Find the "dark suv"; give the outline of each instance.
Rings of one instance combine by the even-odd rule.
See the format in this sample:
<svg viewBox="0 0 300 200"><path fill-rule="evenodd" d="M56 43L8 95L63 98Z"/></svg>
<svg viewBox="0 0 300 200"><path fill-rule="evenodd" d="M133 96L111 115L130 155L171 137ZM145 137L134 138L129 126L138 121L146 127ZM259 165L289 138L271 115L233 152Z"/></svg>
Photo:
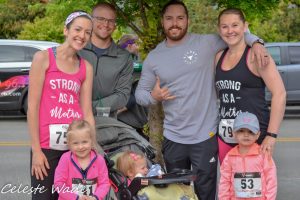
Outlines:
<svg viewBox="0 0 300 200"><path fill-rule="evenodd" d="M283 42L281 43L266 43L266 47L274 60L277 66L277 68L283 80L287 94L287 105L300 105L300 42ZM266 98L269 103L271 100L271 95L269 91L267 91Z"/></svg>
<svg viewBox="0 0 300 200"><path fill-rule="evenodd" d="M29 72L33 56L35 52L46 49L53 46L57 46L58 43L43 41L12 40L7 40L1 39L0 42L0 113L2 114L10 111L27 113L27 98L29 78Z"/></svg>

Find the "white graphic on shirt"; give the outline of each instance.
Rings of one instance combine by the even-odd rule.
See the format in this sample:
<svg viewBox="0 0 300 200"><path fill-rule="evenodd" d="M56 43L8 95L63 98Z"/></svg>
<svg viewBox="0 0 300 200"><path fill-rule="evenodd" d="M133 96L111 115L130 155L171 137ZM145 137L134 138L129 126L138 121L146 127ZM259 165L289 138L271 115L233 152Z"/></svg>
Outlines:
<svg viewBox="0 0 300 200"><path fill-rule="evenodd" d="M51 107L49 112L51 119L81 119L81 113L75 110L74 105L80 104L78 98L79 94L81 85L79 83L72 80L62 79L51 79L49 82L51 88L54 92L50 97L54 103L53 107ZM49 124L49 148L57 150L67 150L68 148L66 141L66 133L68 128L68 124L58 124L54 123L58 120L53 120L53 124Z"/></svg>
<svg viewBox="0 0 300 200"><path fill-rule="evenodd" d="M51 79L50 81L51 89L61 89L65 90L72 91L77 94L79 93L80 89L80 85L76 82L72 80L62 79Z"/></svg>
<svg viewBox="0 0 300 200"><path fill-rule="evenodd" d="M209 162L212 163L216 162L216 159L213 157L212 157Z"/></svg>
<svg viewBox="0 0 300 200"><path fill-rule="evenodd" d="M215 85L218 91L225 90L239 91L241 88L241 82L232 80L219 80L221 81L217 81ZM236 117L241 111L242 110L237 110L237 108L235 107L229 107L229 109L226 109L225 105L224 107L221 106L220 111L220 115L222 119L231 118L231 119ZM221 97L220 95L220 100L222 104L229 104L233 105L235 104L237 100L241 100L242 98L239 96L235 96L234 93L228 92L224 92L223 92Z"/></svg>
<svg viewBox="0 0 300 200"><path fill-rule="evenodd" d="M227 110L226 111L225 107L222 107L220 110L220 116L222 116L222 118L233 118L233 119L238 115L239 115L240 112L243 112L240 110L237 111L235 107L234 108L230 108Z"/></svg>
<svg viewBox="0 0 300 200"><path fill-rule="evenodd" d="M185 63L188 64L192 64L196 62L198 58L198 54L194 51L190 50L184 54L183 58Z"/></svg>
<svg viewBox="0 0 300 200"><path fill-rule="evenodd" d="M67 119L71 118L73 119L75 118L79 118L82 116L79 113L70 108L66 111L62 111L64 110L60 107L56 106L56 107L50 110L50 114L52 118L53 117L58 119L65 118L69 118Z"/></svg>
<svg viewBox="0 0 300 200"><path fill-rule="evenodd" d="M66 118L70 119L81 118L81 114L72 108L65 106L64 107L61 105L73 105L80 102L73 96L75 95L79 95L81 85L78 83L72 80L62 79L51 79L49 82L50 86L52 90L59 90L61 91L58 96L51 96L52 99L57 99L58 104L53 108L50 109L50 116L57 119Z"/></svg>
<svg viewBox="0 0 300 200"><path fill-rule="evenodd" d="M241 100L241 96L235 96L234 92L231 91L239 91L241 88L241 82L232 80L218 80L215 85L218 91L222 91L222 95L220 97L220 103L221 101L220 110L220 122L218 128L219 137L220 135L226 143L236 143L236 141L232 134L233 128L233 123L235 118L242 110L236 108L235 103L240 100ZM228 106L232 104L232 107Z"/></svg>

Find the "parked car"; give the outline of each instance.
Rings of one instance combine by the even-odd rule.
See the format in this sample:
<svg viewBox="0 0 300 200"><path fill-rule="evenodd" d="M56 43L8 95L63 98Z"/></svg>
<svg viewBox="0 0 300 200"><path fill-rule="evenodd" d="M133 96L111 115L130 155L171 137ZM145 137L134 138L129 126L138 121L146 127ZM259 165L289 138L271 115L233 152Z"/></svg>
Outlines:
<svg viewBox="0 0 300 200"><path fill-rule="evenodd" d="M277 68L283 80L287 94L287 105L300 105L300 42L281 42L279 43L266 43L266 47L274 60L277 66ZM271 93L267 90L266 99L269 103L271 100Z"/></svg>
<svg viewBox="0 0 300 200"><path fill-rule="evenodd" d="M16 40L12 40L0 39L0 112L16 111L26 114L27 110L27 99L29 79L29 72L33 56L37 51L46 49L50 47L57 46L59 43L44 41Z"/></svg>

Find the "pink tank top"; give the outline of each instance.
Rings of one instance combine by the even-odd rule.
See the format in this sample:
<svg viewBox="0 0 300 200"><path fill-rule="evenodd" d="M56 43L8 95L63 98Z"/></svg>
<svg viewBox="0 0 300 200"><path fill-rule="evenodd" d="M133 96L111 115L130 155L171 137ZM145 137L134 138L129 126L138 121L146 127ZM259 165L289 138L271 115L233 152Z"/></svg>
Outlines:
<svg viewBox="0 0 300 200"><path fill-rule="evenodd" d="M82 110L80 106L80 92L81 86L86 77L86 68L84 60L81 57L80 62L80 66L78 72L72 74L68 74L61 71L57 68L56 61L52 48L48 48L49 58L49 66L46 71L44 83L42 93L40 105L39 116L39 124L40 142L41 148L50 149L65 150L62 146L66 146L66 130L71 122L75 119L83 119L83 114Z"/></svg>

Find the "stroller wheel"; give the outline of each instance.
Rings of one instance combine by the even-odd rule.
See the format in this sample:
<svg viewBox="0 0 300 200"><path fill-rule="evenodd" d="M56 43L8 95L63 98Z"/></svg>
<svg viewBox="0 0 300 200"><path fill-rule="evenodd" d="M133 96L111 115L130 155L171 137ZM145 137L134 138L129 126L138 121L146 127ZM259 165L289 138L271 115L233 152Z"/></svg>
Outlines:
<svg viewBox="0 0 300 200"><path fill-rule="evenodd" d="M122 189L118 191L119 195L119 199L122 200L131 200L132 198L131 192L127 189Z"/></svg>

